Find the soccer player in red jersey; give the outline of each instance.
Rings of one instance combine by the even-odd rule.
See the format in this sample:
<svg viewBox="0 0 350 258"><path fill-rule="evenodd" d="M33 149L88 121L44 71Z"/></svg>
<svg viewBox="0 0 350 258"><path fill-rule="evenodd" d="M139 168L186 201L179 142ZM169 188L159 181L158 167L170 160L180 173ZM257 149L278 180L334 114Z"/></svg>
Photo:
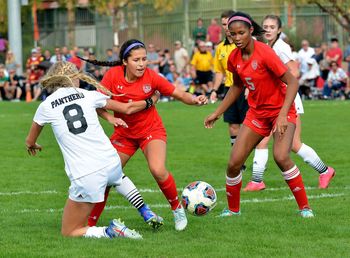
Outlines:
<svg viewBox="0 0 350 258"><path fill-rule="evenodd" d="M274 140L273 151L275 162L281 170L282 175L289 186L297 202L302 217L310 218L314 216L309 206L307 197L300 171L290 157L290 153L296 122L296 112L293 102L298 90L298 82L270 47L263 43L255 40L252 36L260 36L264 31L249 15L237 11L228 21L229 29L237 48L232 51L228 60L228 69L234 74L234 84L229 90L225 98L215 111L205 119L204 124L206 128L212 128L215 122L222 114L238 97L245 87L249 90L248 99L249 109L231 153L227 168L226 187L228 206L220 215L222 217L240 215L240 192L242 184L242 175L240 169L257 144L272 131Z"/></svg>
<svg viewBox="0 0 350 258"><path fill-rule="evenodd" d="M150 108L131 115L126 115L114 112L114 115L124 120L128 125L127 131L120 127L116 127L113 134L110 139L113 145L117 150L122 162L123 168L129 160L140 147L148 163L149 168L152 174L169 203L173 212L175 220L175 229L179 231L184 230L187 225L187 220L184 209L179 201L175 181L172 175L165 167L166 153L166 131L159 115L152 103L150 103ZM120 61L113 62L87 61L96 65L109 66L116 66L109 69L102 79L101 84L116 95L111 98L126 103L131 101L144 100L148 99L155 91L159 91L163 96L171 96L189 105L202 105L207 103L207 98L203 95L195 97L191 94L177 89L163 77L147 67L147 54L145 45L141 42L137 40L128 40L122 46L120 50ZM154 228L159 227L163 222L162 218L156 215L145 205L139 208L132 202L131 196L142 198L134 184L128 178L128 182L122 182L120 192L136 207L147 223L150 213L151 223ZM96 205L90 216L89 225L93 225L97 220L103 209L105 204L101 203Z"/></svg>
<svg viewBox="0 0 350 258"><path fill-rule="evenodd" d="M298 93L297 94L294 102L297 112L296 127L293 139L292 151L304 159L304 161L319 173L319 188L323 189L327 188L330 182L335 175L335 169L326 165L318 155L314 149L301 141L301 116L304 112L302 101ZM297 78L299 77L299 70L297 62L293 58L292 52L290 46L280 38L282 23L280 17L275 15L267 15L264 19L262 24L264 31L265 29L264 37L267 41L268 45L272 48L281 60L289 69L293 75ZM265 137L256 147L253 162L252 180L247 185L244 189L244 191L259 191L265 189L265 184L263 181L263 177L268 159L268 146L271 136Z"/></svg>

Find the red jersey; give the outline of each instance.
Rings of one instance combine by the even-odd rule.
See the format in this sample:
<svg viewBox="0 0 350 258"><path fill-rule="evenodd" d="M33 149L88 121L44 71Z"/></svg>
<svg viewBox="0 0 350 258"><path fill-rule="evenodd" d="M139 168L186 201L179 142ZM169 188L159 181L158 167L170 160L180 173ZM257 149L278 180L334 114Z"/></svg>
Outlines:
<svg viewBox="0 0 350 258"><path fill-rule="evenodd" d="M125 103L132 101L137 101L144 100L152 96L157 89L163 96L169 96L174 92L175 87L165 79L149 68L146 68L144 75L132 83L127 82L124 77L124 66L116 66L108 70L100 83L115 94L125 94L122 96L112 96L112 99ZM154 105L151 108L129 115L114 113L115 117L118 117L124 120L127 124L129 128L115 127L115 131L127 138L138 138L145 137L153 129L164 127L160 117Z"/></svg>
<svg viewBox="0 0 350 258"><path fill-rule="evenodd" d="M275 54L274 50L264 43L254 40L254 51L249 60L243 60L240 49L236 48L231 53L228 60L228 69L229 71L238 75L245 86L249 89L248 102L250 110L258 117L270 117L278 115L284 102L286 91L286 85L279 79L288 69L282 62L279 57ZM294 105L290 108L294 109Z"/></svg>

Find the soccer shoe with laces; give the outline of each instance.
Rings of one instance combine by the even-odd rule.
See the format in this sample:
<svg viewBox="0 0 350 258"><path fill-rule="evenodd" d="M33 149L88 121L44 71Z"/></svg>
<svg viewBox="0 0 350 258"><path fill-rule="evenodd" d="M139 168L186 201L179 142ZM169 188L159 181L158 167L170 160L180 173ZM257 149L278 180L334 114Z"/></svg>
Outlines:
<svg viewBox="0 0 350 258"><path fill-rule="evenodd" d="M308 208L303 208L305 209L300 210L300 216L303 218L313 218L314 216L313 212L312 210Z"/></svg>
<svg viewBox="0 0 350 258"><path fill-rule="evenodd" d="M240 211L236 212L230 211L229 209L225 208L221 213L221 214L216 217L224 217L237 216L241 215Z"/></svg>
<svg viewBox="0 0 350 258"><path fill-rule="evenodd" d="M246 186L243 191L245 192L260 191L265 189L265 185L263 181L259 182L250 181Z"/></svg>
<svg viewBox="0 0 350 258"><path fill-rule="evenodd" d="M335 176L335 172L334 168L330 167L329 166L327 172L320 174L319 179L319 188L322 189L326 189L328 186L333 177Z"/></svg>
<svg viewBox="0 0 350 258"><path fill-rule="evenodd" d="M123 222L119 219L113 219L105 230L106 235L110 238L125 238L138 239L142 239L142 237L137 231L129 229L129 228L125 226L124 222Z"/></svg>
<svg viewBox="0 0 350 258"><path fill-rule="evenodd" d="M178 231L181 231L185 229L187 225L187 219L185 211L182 205L181 204L174 210L173 211L175 225L175 229Z"/></svg>
<svg viewBox="0 0 350 258"><path fill-rule="evenodd" d="M144 219L144 221L154 229L157 229L164 225L163 218L159 216L155 213L145 204L139 211L141 215Z"/></svg>

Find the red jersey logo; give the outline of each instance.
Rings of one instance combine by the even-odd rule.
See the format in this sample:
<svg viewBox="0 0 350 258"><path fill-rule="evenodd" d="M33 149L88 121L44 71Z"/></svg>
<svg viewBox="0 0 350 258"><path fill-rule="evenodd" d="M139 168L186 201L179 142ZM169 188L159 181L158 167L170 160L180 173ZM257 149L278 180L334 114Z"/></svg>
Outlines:
<svg viewBox="0 0 350 258"><path fill-rule="evenodd" d="M251 65L254 71L255 70L256 70L258 66L258 64L256 60L253 60L251 64Z"/></svg>
<svg viewBox="0 0 350 258"><path fill-rule="evenodd" d="M145 94L146 92L146 94L150 92L152 89L151 85L147 84L146 84L144 85L143 86L143 90Z"/></svg>

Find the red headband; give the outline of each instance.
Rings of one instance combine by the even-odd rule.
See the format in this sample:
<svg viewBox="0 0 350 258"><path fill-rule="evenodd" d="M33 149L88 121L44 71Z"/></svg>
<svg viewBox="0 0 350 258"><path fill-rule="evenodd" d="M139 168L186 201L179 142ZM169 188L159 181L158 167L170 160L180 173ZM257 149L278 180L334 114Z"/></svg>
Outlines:
<svg viewBox="0 0 350 258"><path fill-rule="evenodd" d="M228 24L229 24L234 21L242 21L246 22L252 26L252 22L247 18L242 16L234 16L230 18L228 22Z"/></svg>

